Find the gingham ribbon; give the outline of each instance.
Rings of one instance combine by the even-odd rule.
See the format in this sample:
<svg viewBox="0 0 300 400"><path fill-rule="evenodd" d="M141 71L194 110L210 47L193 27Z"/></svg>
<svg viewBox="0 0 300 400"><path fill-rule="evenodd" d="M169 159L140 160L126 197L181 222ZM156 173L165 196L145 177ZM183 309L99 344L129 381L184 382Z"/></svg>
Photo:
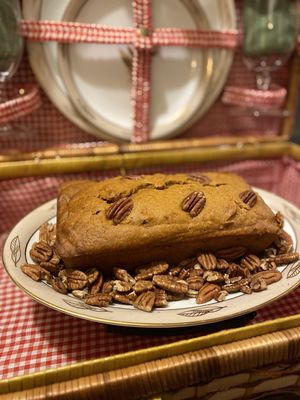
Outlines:
<svg viewBox="0 0 300 400"><path fill-rule="evenodd" d="M19 96L10 100L4 102L0 104L0 124L4 124L8 122L14 121L31 113L37 109L41 104L41 100L38 87L32 84L22 85L19 90Z"/></svg>
<svg viewBox="0 0 300 400"><path fill-rule="evenodd" d="M62 43L76 43L120 44L127 45L134 44L138 47L142 48L156 46L184 46L193 47L234 49L241 44L242 36L238 30L223 30L219 31L207 30L194 30L175 28L156 28L151 31L143 30L145 36L143 37L140 31L135 28L123 27L113 27L101 25L83 23L48 21L40 21L22 20L20 24L20 33L27 39L31 41L56 41Z"/></svg>
<svg viewBox="0 0 300 400"><path fill-rule="evenodd" d="M287 90L285 88L277 86L272 87L268 90L261 90L251 89L244 87L239 87L227 86L224 90L222 99L223 103L228 104L240 106L254 108L252 107L269 108L280 108L283 104L287 94Z"/></svg>
<svg viewBox="0 0 300 400"><path fill-rule="evenodd" d="M34 21L22 20L20 27L21 34L27 39L33 41L56 41L62 43L74 43L72 42L130 45L134 45L132 68L132 90L131 94L133 110L133 131L132 142L137 143L149 140L150 122L151 76L150 71L151 55L154 46L184 46L209 48L214 47L232 49L238 46L241 40L241 35L237 30L217 31L195 30L172 28L161 28L153 29L151 14L151 0L134 0L133 5L134 28L114 27L82 23L47 21Z"/></svg>

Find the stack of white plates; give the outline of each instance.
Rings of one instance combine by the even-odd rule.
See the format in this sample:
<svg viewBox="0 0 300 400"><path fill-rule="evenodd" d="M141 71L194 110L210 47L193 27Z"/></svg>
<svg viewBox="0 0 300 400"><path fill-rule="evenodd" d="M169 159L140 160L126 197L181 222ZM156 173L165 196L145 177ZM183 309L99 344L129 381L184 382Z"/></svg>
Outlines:
<svg viewBox="0 0 300 400"><path fill-rule="evenodd" d="M124 141L130 140L132 131L132 111L130 99L131 89L130 63L132 50L129 46L73 43L68 44L28 42L28 47L31 66L40 84L53 103L65 116L82 129L100 138ZM203 116L219 95L224 85L232 63L233 53L229 50L176 47L156 47L152 59L152 70L151 74L152 84L150 124L151 123L150 140L164 139L177 135ZM70 21L117 26L133 27L132 8L132 0L25 0L23 4L24 19ZM152 0L152 14L154 27L173 27L191 29L234 29L236 25L234 2L229 0Z"/></svg>

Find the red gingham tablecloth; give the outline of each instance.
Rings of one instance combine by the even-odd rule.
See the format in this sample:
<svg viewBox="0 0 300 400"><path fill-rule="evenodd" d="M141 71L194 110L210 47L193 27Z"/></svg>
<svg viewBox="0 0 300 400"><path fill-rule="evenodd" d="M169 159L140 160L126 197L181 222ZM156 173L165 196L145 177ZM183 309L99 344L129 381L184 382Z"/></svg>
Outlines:
<svg viewBox="0 0 300 400"><path fill-rule="evenodd" d="M26 127L31 134L27 137L17 138L10 136L1 138L0 142L2 151L27 151L41 149L74 143L91 142L102 140L81 130L67 119L51 102L41 89L41 98L42 104L40 108L29 115L20 119L20 123ZM178 136L181 138L191 138L258 135L277 136L280 130L282 119L268 116L254 118L252 112L246 109L237 110L234 106L222 103L222 92L217 100L199 121ZM255 89L255 74L247 69L243 61L241 51L235 50L232 66L225 85L229 88L237 90L241 88ZM32 71L25 52L20 68L11 83L13 87L22 87L22 84L38 84ZM290 73L290 61L276 71L272 72L272 82L282 88L288 88ZM238 28L240 28L240 12L242 5L242 0L235 0Z"/></svg>
<svg viewBox="0 0 300 400"><path fill-rule="evenodd" d="M104 325L79 319L55 311L37 303L28 297L12 283L0 264L0 378L9 378L83 361L127 352L195 337L227 328L265 321L284 316L292 315L300 312L300 288L278 301L265 307L253 314L230 321L211 325L178 329L151 330ZM56 196L58 186L64 179L85 178L101 179L118 174L118 170L102 173L87 173L37 178L22 178L0 182L0 208L1 224L0 235L2 243L10 229L25 215L38 206ZM298 184L300 176L300 164L288 158L283 159L252 161L199 165L188 165L176 167L164 167L163 172L189 172L205 170L225 170L239 173L247 179L249 183L273 192L300 206L300 189ZM132 170L132 174L145 173L153 173L162 170L158 168L145 168L141 170Z"/></svg>

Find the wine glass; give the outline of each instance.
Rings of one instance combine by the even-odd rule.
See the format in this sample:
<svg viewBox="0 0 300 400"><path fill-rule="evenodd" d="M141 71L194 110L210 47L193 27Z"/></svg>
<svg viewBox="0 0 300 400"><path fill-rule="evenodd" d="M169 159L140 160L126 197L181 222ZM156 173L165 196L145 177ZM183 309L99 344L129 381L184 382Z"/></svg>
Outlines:
<svg viewBox="0 0 300 400"><path fill-rule="evenodd" d="M0 0L0 104L8 100L9 100L8 91L8 83L15 73L20 63L23 52L23 46L24 48L23 40L18 31L18 26L21 15L19 0ZM13 135L18 137L24 135L24 129L19 126L15 123L5 123L0 125L0 137L6 137Z"/></svg>
<svg viewBox="0 0 300 400"><path fill-rule="evenodd" d="M295 47L297 35L297 15L295 2L288 0L244 0L243 14L242 16L244 37L243 44L243 60L248 69L252 71L256 74L256 86L258 90L269 90L271 86L271 73L281 67L288 59Z"/></svg>

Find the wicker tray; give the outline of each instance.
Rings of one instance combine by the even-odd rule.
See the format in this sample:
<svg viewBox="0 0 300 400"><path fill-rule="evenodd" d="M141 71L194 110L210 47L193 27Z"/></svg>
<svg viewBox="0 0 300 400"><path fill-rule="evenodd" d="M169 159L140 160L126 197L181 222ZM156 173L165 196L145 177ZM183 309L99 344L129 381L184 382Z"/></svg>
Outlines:
<svg viewBox="0 0 300 400"><path fill-rule="evenodd" d="M227 398L249 398L270 391L270 385L263 381L274 382L274 375L277 380L274 389L283 388L295 391L298 386L299 366L297 360L300 356L300 311L297 306L299 291L295 290L291 303L285 298L281 306L285 311L266 314L264 310L256 316L249 315L209 330L186 332L160 344L89 360L57 368L5 379L0 384L1 399L21 399L64 398L66 392L69 398L116 398L129 399L156 398L169 399L216 398L217 392L226 390ZM205 146L182 146L171 149L165 144L165 150L151 148L137 151L133 148L124 154L115 148L115 153L94 147L91 155L61 155L59 159L43 157L37 162L45 164L45 169L35 167L31 160L30 174L24 168L24 161L3 161L0 166L1 178L7 178L0 183L4 191L11 187L21 191L30 181L48 183L53 178L58 185L61 180L79 176L102 177L115 175L121 172L146 173L160 170L170 172L226 169L239 172L252 183L274 191L299 204L297 184L299 175L300 147L289 142L273 142L258 143L250 139L239 145L229 143L224 147L207 142ZM31 204L14 215L15 221L36 205ZM129 338L137 332L129 330L123 333ZM28 175L46 175L45 177L23 178ZM283 304L289 304L288 310L284 308Z"/></svg>

